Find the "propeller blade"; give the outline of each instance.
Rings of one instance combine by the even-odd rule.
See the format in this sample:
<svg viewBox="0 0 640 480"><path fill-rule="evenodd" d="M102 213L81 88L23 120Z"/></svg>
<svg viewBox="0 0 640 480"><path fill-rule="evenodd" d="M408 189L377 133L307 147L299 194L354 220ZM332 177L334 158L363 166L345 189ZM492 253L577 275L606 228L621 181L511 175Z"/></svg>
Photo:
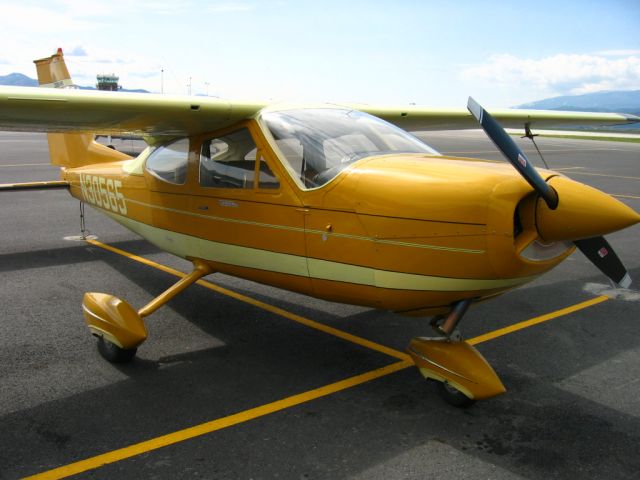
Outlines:
<svg viewBox="0 0 640 480"><path fill-rule="evenodd" d="M608 277L619 286L623 288L629 288L632 282L631 278L620 260L610 245L603 236L574 241L574 243L590 261Z"/></svg>
<svg viewBox="0 0 640 480"><path fill-rule="evenodd" d="M555 190L545 182L533 165L522 151L494 118L480 105L471 97L469 97L467 108L480 124L488 136L489 136L496 146L523 177L545 201L549 208L553 210L558 206L558 196Z"/></svg>

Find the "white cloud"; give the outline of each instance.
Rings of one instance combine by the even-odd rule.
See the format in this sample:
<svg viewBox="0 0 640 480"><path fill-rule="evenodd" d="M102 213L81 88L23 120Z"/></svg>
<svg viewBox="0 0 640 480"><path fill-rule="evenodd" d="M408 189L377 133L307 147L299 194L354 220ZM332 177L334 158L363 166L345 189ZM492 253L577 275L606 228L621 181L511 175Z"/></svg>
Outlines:
<svg viewBox="0 0 640 480"><path fill-rule="evenodd" d="M618 50L608 50L598 51L594 53L595 55L610 56L627 56L640 55L640 50L634 50L626 49L628 50L620 49Z"/></svg>
<svg viewBox="0 0 640 480"><path fill-rule="evenodd" d="M466 81L487 84L502 88L512 88L519 91L524 87L544 95L580 94L605 90L640 89L640 55L594 55L560 54L540 59L519 58L508 53L490 56L487 63L466 68L460 74L461 78Z"/></svg>
<svg viewBox="0 0 640 480"><path fill-rule="evenodd" d="M70 56L87 56L87 52L85 50L82 46L77 46L67 52L65 52L65 55Z"/></svg>

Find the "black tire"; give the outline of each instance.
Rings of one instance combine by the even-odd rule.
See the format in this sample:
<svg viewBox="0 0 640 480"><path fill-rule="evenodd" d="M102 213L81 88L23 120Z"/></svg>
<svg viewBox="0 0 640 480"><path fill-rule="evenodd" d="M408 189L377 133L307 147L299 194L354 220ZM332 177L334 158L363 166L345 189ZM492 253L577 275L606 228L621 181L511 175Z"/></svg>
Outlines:
<svg viewBox="0 0 640 480"><path fill-rule="evenodd" d="M468 397L463 393L451 385L446 382L439 382L438 386L439 392L442 398L448 403L453 406L460 408L467 408L473 405L477 401L473 399Z"/></svg>
<svg viewBox="0 0 640 480"><path fill-rule="evenodd" d="M97 346L99 352L103 358L112 363L127 363L133 360L137 351L137 348L129 349L124 349L99 336Z"/></svg>

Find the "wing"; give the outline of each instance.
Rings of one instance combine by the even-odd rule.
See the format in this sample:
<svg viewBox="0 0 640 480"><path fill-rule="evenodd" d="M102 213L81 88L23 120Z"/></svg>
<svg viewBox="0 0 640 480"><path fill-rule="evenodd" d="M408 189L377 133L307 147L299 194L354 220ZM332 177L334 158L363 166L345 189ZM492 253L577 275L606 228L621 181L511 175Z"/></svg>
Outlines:
<svg viewBox="0 0 640 480"><path fill-rule="evenodd" d="M220 129L256 115L266 105L262 103L236 102L232 103L217 98L203 97L78 90L73 89L20 87L0 87L0 129L6 130L75 133L87 132L99 134L127 134L146 135L154 137L195 135Z"/></svg>
<svg viewBox="0 0 640 480"><path fill-rule="evenodd" d="M374 115L409 131L461 129L473 129L478 127L477 122L466 108L429 108L418 106L381 107L377 106L353 104L348 107ZM539 110L501 109L488 109L489 113L505 127L523 129L526 122L535 128L565 128L573 126L590 127L608 126L640 122L640 117L628 114Z"/></svg>
<svg viewBox="0 0 640 480"><path fill-rule="evenodd" d="M0 87L0 129L26 131L59 132L89 132L97 134L128 134L145 135L153 137L195 135L213 131L256 116L267 104L258 102L235 102L209 97L177 96L65 89L22 87ZM375 115L409 131L447 129L477 128L477 123L466 109L427 108L418 106L384 107L365 105L342 105ZM528 121L536 128L575 125L599 126L640 122L640 117L622 114L549 111L537 110L496 109L488 111L506 127L522 128Z"/></svg>
<svg viewBox="0 0 640 480"><path fill-rule="evenodd" d="M371 114L408 131L439 130L450 130L470 128L477 128L478 124L466 108L430 108L413 105L405 106L393 106L383 107L372 105L350 104L345 106ZM618 125L640 122L640 117L623 113L569 112L553 110L524 110L504 108L486 110L506 128L524 128L525 123L529 123L532 128L544 128L595 127Z"/></svg>

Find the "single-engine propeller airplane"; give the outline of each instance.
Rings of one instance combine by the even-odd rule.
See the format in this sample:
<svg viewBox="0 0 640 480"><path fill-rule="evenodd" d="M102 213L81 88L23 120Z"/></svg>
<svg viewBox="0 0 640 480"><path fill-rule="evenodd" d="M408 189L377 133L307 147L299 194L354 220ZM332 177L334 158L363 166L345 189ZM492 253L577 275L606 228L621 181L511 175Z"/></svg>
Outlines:
<svg viewBox="0 0 640 480"><path fill-rule="evenodd" d="M193 271L141 309L105 292L84 294L83 315L103 357L112 362L130 362L148 333L143 319L204 275L221 272L332 301L375 307L417 317L429 316L436 336L413 338L407 350L424 376L439 381L445 399L459 407L506 391L493 369L475 348L463 340L456 327L470 306L531 281L559 264L578 248L609 278L626 289L632 280L603 235L639 223L640 215L611 196L552 171L536 169L497 122L508 126L603 125L640 121L639 117L615 114L513 110L486 111L471 98L467 110L356 105L275 105L233 102L212 98L81 91L74 88L60 48L54 55L35 61L41 86L61 89L0 87L0 129L47 132L52 164L61 166L61 184L74 197L94 207L162 249L193 262ZM405 130L477 128L478 123L512 164L441 155ZM134 158L95 142L95 134L144 134L149 147Z"/></svg>

